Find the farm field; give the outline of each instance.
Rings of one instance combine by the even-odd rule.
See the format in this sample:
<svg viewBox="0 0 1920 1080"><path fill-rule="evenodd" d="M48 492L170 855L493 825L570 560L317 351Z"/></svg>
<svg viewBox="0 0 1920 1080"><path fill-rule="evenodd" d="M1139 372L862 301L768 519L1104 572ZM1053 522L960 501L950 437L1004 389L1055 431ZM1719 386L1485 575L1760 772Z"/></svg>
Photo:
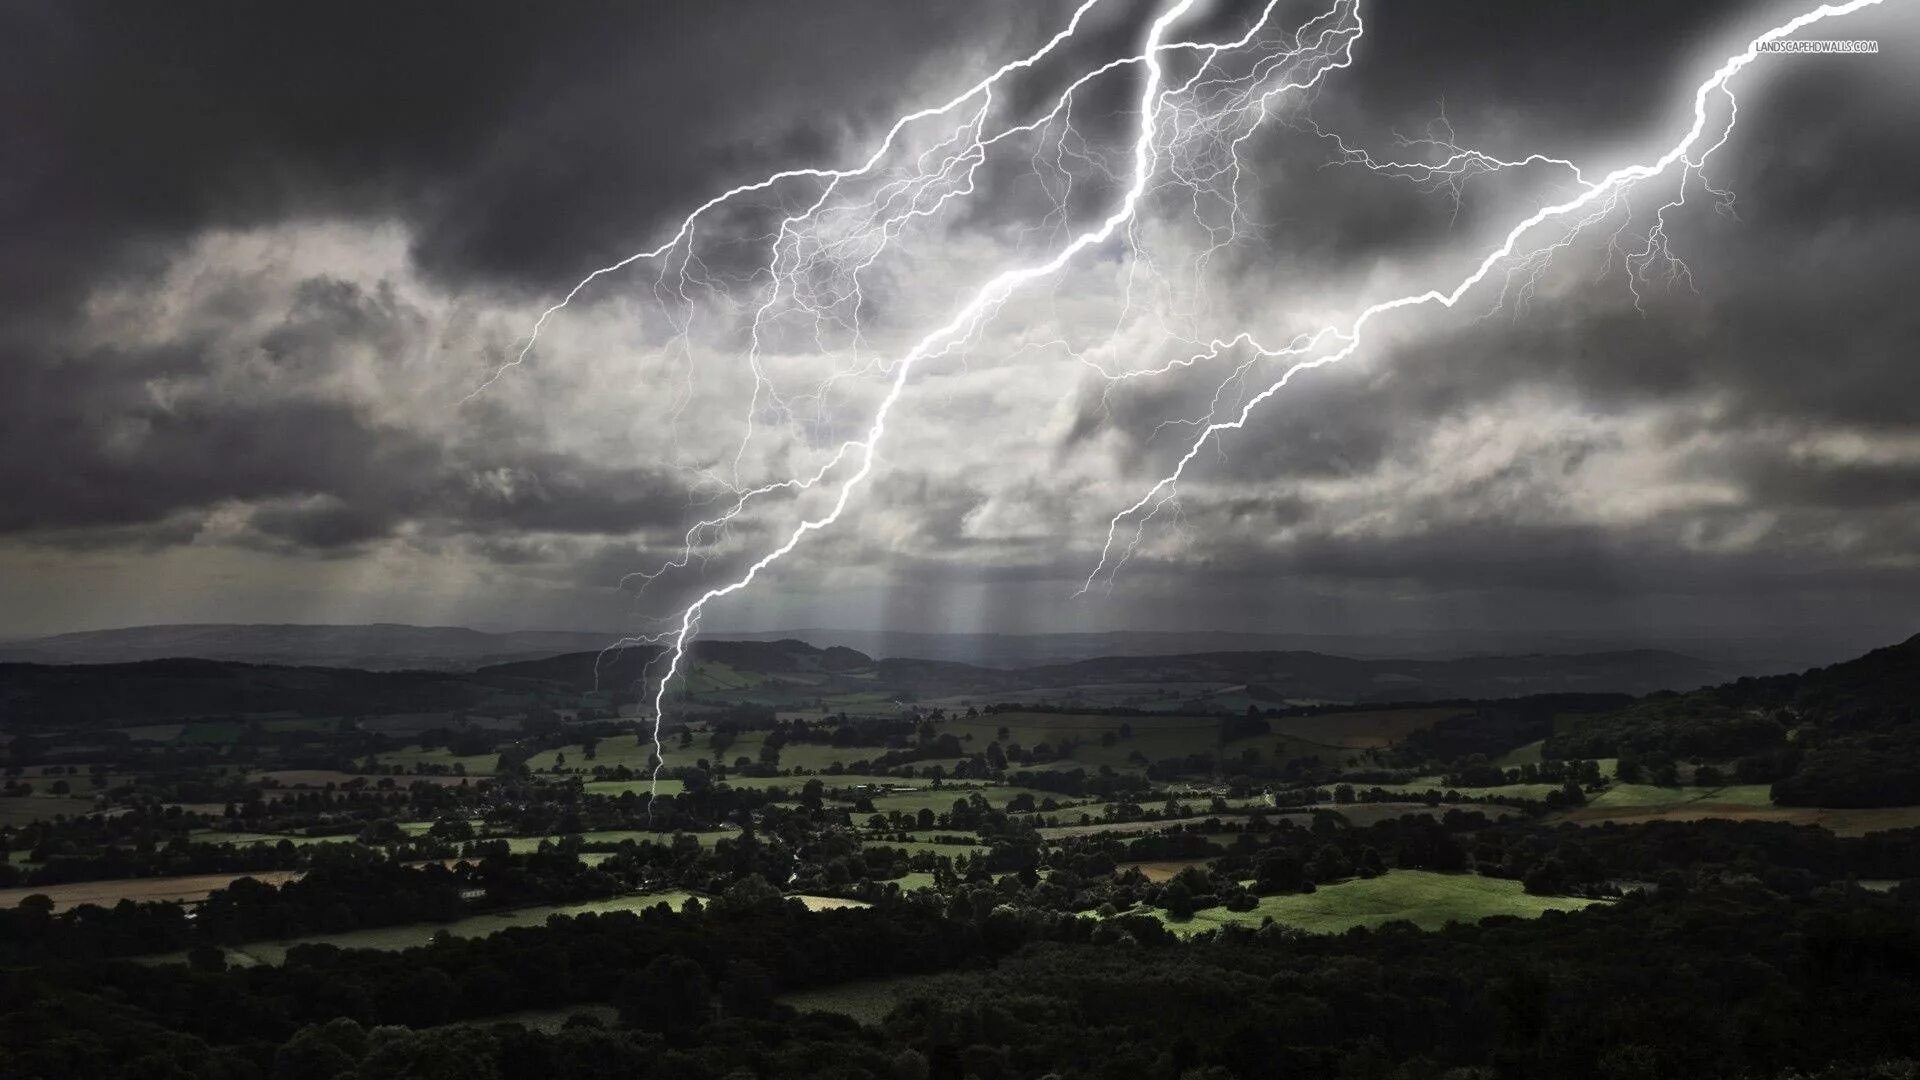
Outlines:
<svg viewBox="0 0 1920 1080"><path fill-rule="evenodd" d="M456 765L463 766L468 775L486 776L494 773L498 760L498 754L456 755L447 747L422 748L416 745L397 750L389 751L375 756L376 763L388 766L399 765L410 772L418 766L423 765L452 769Z"/></svg>
<svg viewBox="0 0 1920 1080"><path fill-rule="evenodd" d="M1512 768L1527 764L1540 764L1543 760L1544 739L1515 748L1491 763L1501 768Z"/></svg>
<svg viewBox="0 0 1920 1080"><path fill-rule="evenodd" d="M863 901L845 898L802 894L796 894L793 898L801 901L809 911L819 911L870 907L871 905Z"/></svg>
<svg viewBox="0 0 1920 1080"><path fill-rule="evenodd" d="M909 855L928 854L951 856L965 855L969 857L975 856L988 850L983 844L946 844L918 841L865 840L862 847L887 847L907 851Z"/></svg>
<svg viewBox="0 0 1920 1080"><path fill-rule="evenodd" d="M356 782L365 787L378 787L384 781L398 787L421 781L452 786L484 778L430 775L387 776L359 774L327 769L293 769L289 770L268 770L250 774L248 781L266 783L285 789L321 790L329 786L342 787Z"/></svg>
<svg viewBox="0 0 1920 1080"><path fill-rule="evenodd" d="M1770 785L1736 785L1714 788L1658 787L1653 785L1616 783L1606 791L1589 799L1588 807L1612 808L1690 806L1698 808L1711 807L1765 807L1771 805Z"/></svg>
<svg viewBox="0 0 1920 1080"><path fill-rule="evenodd" d="M426 835L436 822L430 821L399 822L398 827L402 833L411 836ZM484 824L484 819L475 817L464 819L468 825L479 832Z"/></svg>
<svg viewBox="0 0 1920 1080"><path fill-rule="evenodd" d="M1390 793L1421 796L1430 791L1455 792L1464 798L1481 799L1500 796L1538 800L1542 800L1550 793L1560 790L1560 784L1520 784L1486 787L1448 786L1439 777L1403 783L1391 783L1383 784L1363 783L1351 785L1358 791L1382 790ZM1331 788L1325 788L1325 792L1331 795Z"/></svg>
<svg viewBox="0 0 1920 1080"><path fill-rule="evenodd" d="M597 741L593 758L588 760L583 744L571 744L555 750L543 751L527 759L527 767L534 772L546 773L553 772L561 754L565 756L562 772L570 771L590 775L595 767L603 766L610 769L623 765L638 771L648 770L654 750L650 735L611 737ZM674 761L675 747L669 741L666 760ZM694 750L702 749L697 742ZM680 763L690 763L690 758Z"/></svg>
<svg viewBox="0 0 1920 1080"><path fill-rule="evenodd" d="M1314 933L1337 933L1359 926L1370 927L1405 919L1425 929L1437 929L1451 922L1471 923L1492 915L1514 915L1531 919L1549 911L1575 911L1597 902L1582 898L1527 895L1520 882L1468 874L1445 874L1414 870L1396 870L1372 879L1354 879L1321 888L1313 893L1263 897L1255 910L1235 913L1219 908L1204 910L1185 920L1173 919L1163 911L1153 911L1177 933L1189 935L1231 924L1258 926L1268 915L1280 923Z"/></svg>
<svg viewBox="0 0 1920 1080"><path fill-rule="evenodd" d="M870 760L887 752L885 747L876 745L842 746L810 742L790 742L781 747L778 767L783 770L821 773L837 764L843 767ZM722 754L729 764L742 756L757 762L766 738L765 732L743 732ZM668 760L686 762L698 757L712 758L713 754L705 739L696 737L695 743L685 750L668 745ZM794 714L816 724L822 717L816 712L801 712Z"/></svg>
<svg viewBox="0 0 1920 1080"><path fill-rule="evenodd" d="M257 844L275 845L284 840L298 846L320 843L355 843L355 837L351 834L327 836L311 836L265 833L234 832L217 830L191 834L190 842L228 846L243 846ZM422 823L421 830L422 834L430 823Z"/></svg>
<svg viewBox="0 0 1920 1080"><path fill-rule="evenodd" d="M677 779L663 777L656 781L642 779L627 781L588 781L582 786L585 792L596 795L617 796L628 792L644 797L654 794L665 795L677 795L684 791L684 783Z"/></svg>
<svg viewBox="0 0 1920 1080"><path fill-rule="evenodd" d="M242 878L250 877L263 883L277 885L301 877L304 871L260 871L251 873L229 873L122 879L0 889L0 908L13 908L25 897L41 893L52 899L55 911L64 911L87 903L109 908L123 899L137 902L160 901L196 902Z"/></svg>
<svg viewBox="0 0 1920 1080"><path fill-rule="evenodd" d="M24 825L39 820L49 820L57 815L76 816L92 813L95 807L94 799L90 796L83 797L44 795L0 796L0 826L13 826Z"/></svg>
<svg viewBox="0 0 1920 1080"><path fill-rule="evenodd" d="M1041 827L1035 830L1044 839L1058 839L1068 837L1095 835L1104 833L1125 834L1142 834L1160 831L1176 826L1185 825L1223 816L1216 814L1199 814L1191 816L1161 820L1118 822L1095 821L1091 823ZM1270 820L1290 819L1300 825L1310 824L1310 814L1295 814L1270 815Z"/></svg>
<svg viewBox="0 0 1920 1080"><path fill-rule="evenodd" d="M396 951L430 944L435 935L443 931L455 937L481 937L511 928L542 925L550 917L630 911L637 912L664 902L678 910L692 895L681 890L582 903L538 906L476 915L446 923L419 923L270 942L251 943L226 949L229 963L244 966L279 965L293 946L304 944L328 944L343 948L358 948ZM153 962L166 962L184 959L180 954L170 954Z"/></svg>
<svg viewBox="0 0 1920 1080"><path fill-rule="evenodd" d="M673 834L665 832L652 832L640 830L604 830L569 834L584 843L595 844L617 844L630 840L641 843L649 842L672 844ZM542 843L559 843L564 837L557 834L537 837L509 837L505 838L510 853L518 854L537 851ZM475 839L489 839L482 836Z"/></svg>
<svg viewBox="0 0 1920 1080"><path fill-rule="evenodd" d="M1170 880L1183 870L1192 867L1205 867L1213 860L1201 858L1199 859L1169 860L1141 862L1124 862L1116 864L1119 870L1138 869L1150 882L1163 883Z"/></svg>
<svg viewBox="0 0 1920 1080"><path fill-rule="evenodd" d="M851 773L791 776L761 777L732 777L724 782L735 788L748 789L763 789L777 787L798 791L811 780L818 780L830 796L835 790L867 785L901 787L918 789L927 787L932 781L927 779Z"/></svg>
<svg viewBox="0 0 1920 1080"><path fill-rule="evenodd" d="M872 799L876 813L886 813L894 810L916 814L924 807L938 813L951 811L955 802L979 793L992 806L1003 807L1012 799L1023 793L1031 795L1037 803L1050 798L1062 803L1071 802L1069 798L1054 792L1008 785L982 785L966 787L950 786L877 796Z"/></svg>

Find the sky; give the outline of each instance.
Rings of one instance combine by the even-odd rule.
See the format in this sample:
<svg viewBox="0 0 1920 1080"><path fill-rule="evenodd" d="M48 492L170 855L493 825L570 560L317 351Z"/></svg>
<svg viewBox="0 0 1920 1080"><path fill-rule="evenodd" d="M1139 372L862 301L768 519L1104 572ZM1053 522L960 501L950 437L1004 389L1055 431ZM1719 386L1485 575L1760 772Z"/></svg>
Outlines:
<svg viewBox="0 0 1920 1080"><path fill-rule="evenodd" d="M1637 189L1578 234L1530 233L1554 257L1507 260L1454 308L1422 307L1375 320L1349 357L1302 374L1190 456L1176 487L1157 489L1209 422L1231 417L1288 365L1208 343L1246 333L1270 344L1348 322L1372 303L1457 282L1521 219L1582 189L1551 162L1448 176L1364 164L1437 162L1465 146L1511 162L1542 153L1594 175L1657 156L1687 129L1694 88L1753 36L1813 4L1385 0L1360 6L1205 2L1168 28L1168 40L1251 41L1207 70L1169 53L1150 175L1125 226L994 301L961 332L914 351L1005 269L1044 264L1122 204L1143 125L1144 64L1122 65L1084 85L1045 123L955 159L957 131L1008 129L1045 116L1076 77L1139 50L1168 1L1103 0L1059 49L963 108L905 126L874 171L827 191L818 180L787 181L724 203L664 255L603 275L540 321L587 273L665 243L707 199L781 169L857 166L900 115L941 103L1068 25L1072 4L865 0L521 3L129 4L9 1L0 19L0 638L164 622L394 622L639 631L673 625L689 602L738 578L854 484L842 513L702 614L707 632L809 626L967 632L1213 629L1339 634L1513 634L1649 642L1772 637L1831 643L1834 658L1920 630L1920 400L1914 373L1920 255L1920 14L1896 0L1802 35L1878 40L1877 55L1762 55L1737 79L1738 124L1700 172ZM864 474L842 456L888 416Z"/></svg>

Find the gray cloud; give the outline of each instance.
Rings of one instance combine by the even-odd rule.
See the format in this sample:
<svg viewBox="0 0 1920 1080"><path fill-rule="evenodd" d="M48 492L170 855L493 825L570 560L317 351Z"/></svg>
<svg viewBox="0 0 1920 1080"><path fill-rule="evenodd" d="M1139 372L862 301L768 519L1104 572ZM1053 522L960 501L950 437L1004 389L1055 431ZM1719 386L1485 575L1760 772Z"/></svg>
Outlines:
<svg viewBox="0 0 1920 1080"><path fill-rule="evenodd" d="M688 525L729 505L729 484L804 473L864 423L875 386L865 375L821 399L809 312L770 324L767 375L798 402L791 417L763 406L749 453L731 453L746 420L739 305L662 296L645 273L610 280L555 322L541 351L478 402L460 401L570 280L647 242L713 190L783 165L844 160L905 103L922 104L1054 27L1067 7L846 3L800 5L473 4L455 21L432 9L15 5L0 13L0 142L11 165L0 212L0 568L53 558L133 576L173 555L252 568L250 611L313 565L365 569L369 594L440 572L482 612L555 611L673 558ZM1699 188L1672 230L1694 286L1628 292L1602 243L1570 248L1527 306L1414 315L1386 326L1351 363L1311 373L1201 459L1098 610L1115 626L1190 622L1183 595L1235 626L1442 624L1476 604L1557 628L1675 611L1731 625L1827 605L1831 622L1874 621L1919 593L1920 405L1908 366L1919 317L1902 289L1920 276L1920 152L1910 138L1920 97L1885 56L1784 60L1744 97L1740 130L1712 177L1738 193L1739 221L1713 216ZM1542 174L1474 179L1458 195L1334 166L1308 118L1383 153L1443 115L1462 143L1618 158L1675 123L1674 94L1721 38L1771 11L1730 4L1556 6L1494 0L1464 6L1379 3L1355 67L1279 113L1272 136L1249 147L1245 236L1210 267L1212 323L1116 319L1117 257L1088 258L1039 297L1021 298L960 357L915 382L866 496L839 529L796 551L739 619L942 621L1027 627L1086 617L1058 605L1092 566L1110 514L1137 498L1183 450L1191 429L1161 423L1206 416L1226 363L1111 388L1047 341L1064 340L1117 368L1153 364L1179 351L1153 334L1247 324L1284 336L1389 291L1442 279L1513 214L1565 189ZM1013 250L1053 196L1018 154L982 169L977 200L907 239L903 257L875 268L860 301L872 357L892 356ZM739 567L827 497L821 490L772 496L711 539L711 559L648 586L653 614ZM1009 116L1047 100L1074 66L1134 41L1151 5L1128 3L1003 98ZM700 275L743 275L788 192L715 222ZM1098 84L1075 112L1092 148L1114 151L1132 128L1136 73ZM1094 212L1112 192L1091 180L1078 185L1069 217ZM1229 409L1275 369L1263 364L1217 400ZM1886 37L1920 28L1891 14L1860 31ZM1156 226L1176 228L1178 199L1153 204ZM1248 6L1221 3L1208 18L1230 26Z"/></svg>

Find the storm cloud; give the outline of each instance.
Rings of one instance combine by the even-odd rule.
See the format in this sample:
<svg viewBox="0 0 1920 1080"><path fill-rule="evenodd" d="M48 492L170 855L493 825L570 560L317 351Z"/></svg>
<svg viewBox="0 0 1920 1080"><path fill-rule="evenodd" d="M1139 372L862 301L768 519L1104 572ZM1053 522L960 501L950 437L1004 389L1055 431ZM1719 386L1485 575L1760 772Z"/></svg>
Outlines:
<svg viewBox="0 0 1920 1080"><path fill-rule="evenodd" d="M737 362L741 297L754 297L757 241L804 193L780 191L715 224L691 301L651 272L616 275L555 318L532 359L471 400L547 307L588 271L660 241L694 205L767 171L856 159L901 111L939 100L1062 25L1070 4L684 3L258 5L209 1L183 5L11 3L0 16L0 421L0 634L21 635L140 620L358 618L615 627L658 616L753 557L829 490L783 491L761 511L704 536L703 558L636 591L628 575L674 561L689 527L729 506L737 487L807 473L865 422L890 359L1012 254L1041 250L1063 221L1101 211L1112 185L1048 188L1025 158L993 159L969 199L827 314L860 313L864 335L834 341L859 371L825 391L805 320L768 323L766 379L788 405L752 415L757 440L735 453L756 385ZM1734 44L1790 9L1774 4L1396 3L1371 4L1355 64L1284 110L1246 153L1243 235L1178 290L1211 320L1154 321L1120 303L1140 267L1117 251L1084 258L915 378L865 498L711 624L745 630L810 625L969 630L1203 627L1340 633L1502 627L1625 641L1771 624L1852 641L1898 627L1920 604L1920 411L1911 368L1920 310L1904 295L1920 275L1920 90L1904 55L1920 45L1912 13L1870 12L1834 36L1878 37L1878 56L1778 57L1742 91L1740 127L1707 178L1735 197L1724 213L1699 182L1669 228L1689 275L1635 293L1604 230L1574 243L1525 289L1386 325L1352 361L1311 373L1203 454L1114 583L1071 603L1109 524L1183 453L1193 422L1277 372L1261 362L1219 390L1242 353L1119 385L1092 374L1160 364L1225 325L1282 337L1383 296L1449 279L1521 210L1568 191L1566 177L1529 169L1427 187L1330 163L1328 132L1387 155L1439 136L1517 156L1535 149L1611 168L1672 136L1691 86ZM1128 52L1155 6L1116 0L1060 55L1011 86L1000 108L1029 111L1093 58ZM1130 137L1138 73L1118 71L1075 105L1090 153ZM1259 5L1222 2L1184 29L1195 36L1243 24Z"/></svg>

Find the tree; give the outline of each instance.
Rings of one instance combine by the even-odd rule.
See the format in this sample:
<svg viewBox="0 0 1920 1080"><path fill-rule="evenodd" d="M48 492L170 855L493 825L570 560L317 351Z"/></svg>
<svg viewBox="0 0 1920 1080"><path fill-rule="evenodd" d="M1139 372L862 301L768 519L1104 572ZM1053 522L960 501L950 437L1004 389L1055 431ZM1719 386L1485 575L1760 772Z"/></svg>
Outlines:
<svg viewBox="0 0 1920 1080"><path fill-rule="evenodd" d="M190 969L199 972L223 972L227 967L225 953L218 947L206 944L196 944L187 951L187 959Z"/></svg>
<svg viewBox="0 0 1920 1080"><path fill-rule="evenodd" d="M928 1080L931 1073L930 1064L925 1055L916 1050L910 1048L903 1050L892 1059L891 1067L895 1080Z"/></svg>
<svg viewBox="0 0 1920 1080"><path fill-rule="evenodd" d="M1184 882L1177 879L1168 883L1161 891L1161 904L1172 917L1182 919L1191 917L1196 909L1192 892Z"/></svg>
<svg viewBox="0 0 1920 1080"><path fill-rule="evenodd" d="M1300 891L1307 881L1304 869L1299 858L1289 851L1275 851L1262 857L1256 868L1256 889L1263 893L1288 893Z"/></svg>
<svg viewBox="0 0 1920 1080"><path fill-rule="evenodd" d="M722 988L722 1004L726 1014L753 1019L765 1019L772 1010L774 1002L774 988L772 980L764 969L750 961L742 960L734 963L729 970Z"/></svg>
<svg viewBox="0 0 1920 1080"><path fill-rule="evenodd" d="M1564 866L1556 857L1548 856L1528 871L1523 880L1523 886L1526 893L1537 895L1556 895L1564 891L1566 874Z"/></svg>
<svg viewBox="0 0 1920 1080"><path fill-rule="evenodd" d="M1334 802L1341 805L1352 804L1355 800L1355 791L1352 785L1347 783L1342 783L1335 786L1333 793Z"/></svg>
<svg viewBox="0 0 1920 1080"><path fill-rule="evenodd" d="M327 1034L322 1025L305 1026L274 1053L272 1074L275 1080L330 1080L342 1073L352 1071L359 1063L359 1058L346 1050ZM362 1055L365 1051L365 1035L361 1034Z"/></svg>
<svg viewBox="0 0 1920 1080"><path fill-rule="evenodd" d="M996 772L1004 770L1007 764L1007 758L998 740L989 743L985 752L985 757L988 767Z"/></svg>
<svg viewBox="0 0 1920 1080"><path fill-rule="evenodd" d="M712 1004L707 975L698 963L682 955L669 954L656 957L648 966L625 981L616 993L615 1004L623 1020L645 1030L663 1033L686 1033L706 1022L712 1015Z"/></svg>
<svg viewBox="0 0 1920 1080"><path fill-rule="evenodd" d="M1353 872L1352 865L1343 851L1337 845L1327 844L1319 849L1308 868L1308 874L1315 882L1326 883L1351 876Z"/></svg>
<svg viewBox="0 0 1920 1080"><path fill-rule="evenodd" d="M1387 871L1378 852L1373 846L1363 846L1355 861L1355 867L1358 874L1364 878L1374 878Z"/></svg>
<svg viewBox="0 0 1920 1080"><path fill-rule="evenodd" d="M781 900L781 893L756 872L745 875L726 889L722 896L723 903L730 909L738 911L750 911Z"/></svg>

